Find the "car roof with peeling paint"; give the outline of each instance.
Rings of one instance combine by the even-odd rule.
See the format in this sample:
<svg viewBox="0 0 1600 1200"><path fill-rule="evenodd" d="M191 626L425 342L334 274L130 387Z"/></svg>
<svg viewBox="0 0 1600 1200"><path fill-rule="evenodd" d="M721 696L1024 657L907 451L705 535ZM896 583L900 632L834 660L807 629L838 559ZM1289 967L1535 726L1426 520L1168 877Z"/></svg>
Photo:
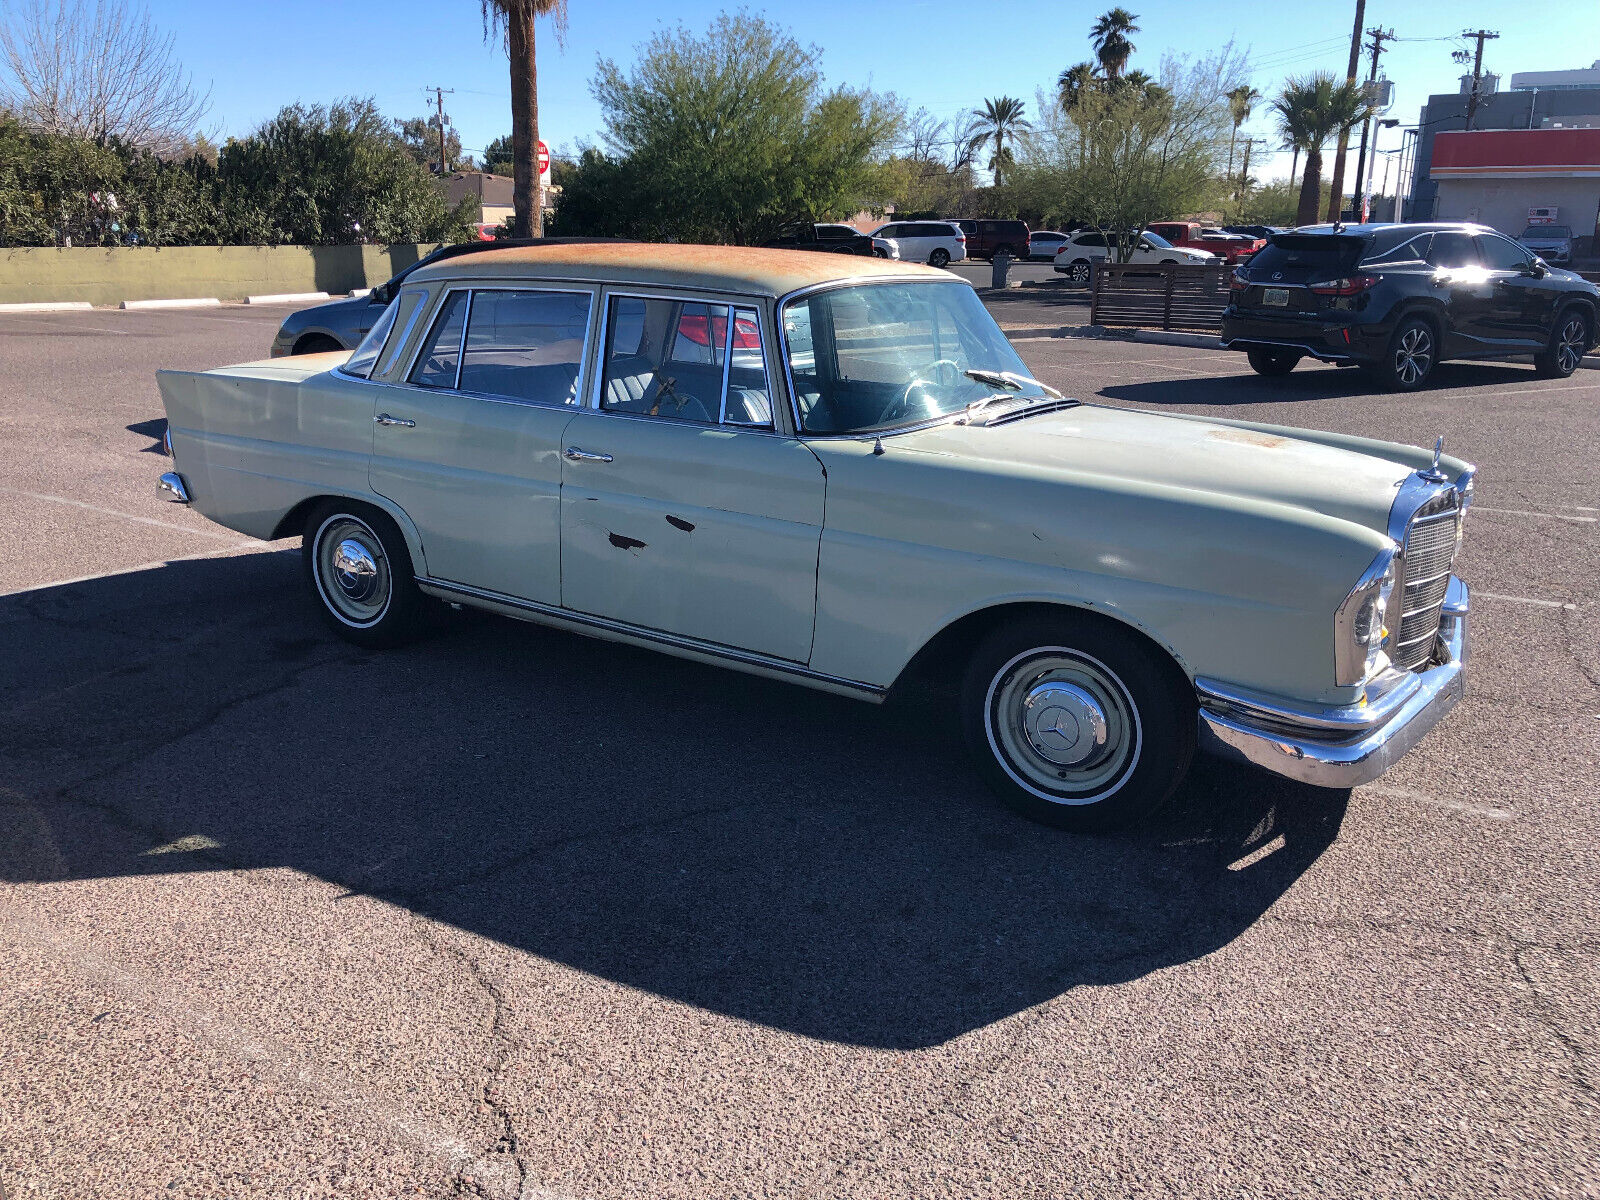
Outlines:
<svg viewBox="0 0 1600 1200"><path fill-rule="evenodd" d="M533 245L483 251L449 259L416 271L406 280L408 284L438 279L461 280L515 278L559 279L613 284L667 286L729 293L779 297L796 290L820 284L871 279L960 279L943 270L873 257L809 251L749 247L619 242L607 243Z"/></svg>

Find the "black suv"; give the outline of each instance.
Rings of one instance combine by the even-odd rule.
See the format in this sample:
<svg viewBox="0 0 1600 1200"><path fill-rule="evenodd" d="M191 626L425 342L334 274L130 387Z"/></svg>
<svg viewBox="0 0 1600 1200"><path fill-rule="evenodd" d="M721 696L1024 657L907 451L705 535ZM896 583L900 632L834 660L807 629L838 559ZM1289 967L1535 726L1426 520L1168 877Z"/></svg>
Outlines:
<svg viewBox="0 0 1600 1200"><path fill-rule="evenodd" d="M1253 370L1268 376L1284 375L1304 357L1363 367L1384 390L1411 390L1422 386L1442 359L1486 359L1533 355L1540 376L1569 376L1595 341L1600 288L1571 272L1551 267L1516 242L1484 226L1451 223L1312 226L1274 235L1267 246L1233 273L1221 334L1224 347L1246 352Z"/></svg>
<svg viewBox="0 0 1600 1200"><path fill-rule="evenodd" d="M790 222L780 227L776 237L761 244L765 247L841 253L872 256L875 252L872 238L848 225L837 223Z"/></svg>

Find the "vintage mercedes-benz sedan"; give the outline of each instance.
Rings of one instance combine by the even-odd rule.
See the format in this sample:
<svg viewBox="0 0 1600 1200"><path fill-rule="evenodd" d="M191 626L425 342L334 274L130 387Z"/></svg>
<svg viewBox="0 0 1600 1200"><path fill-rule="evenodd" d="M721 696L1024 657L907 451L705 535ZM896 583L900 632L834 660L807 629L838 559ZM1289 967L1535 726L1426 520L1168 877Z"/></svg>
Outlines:
<svg viewBox="0 0 1600 1200"><path fill-rule="evenodd" d="M1347 788L1378 776L1441 718L1463 694L1468 590L1451 574L1474 469L1434 451L1352 437L1079 403L1032 378L969 284L929 267L781 250L617 244L527 247L462 256L413 272L356 351L271 360L204 372L161 372L174 466L161 487L224 526L265 539L302 536L306 588L333 630L365 647L391 646L420 632L438 601L467 605L880 702L914 666L946 677L980 771L1009 802L1037 819L1081 830L1127 825L1171 795L1199 747L1316 785Z"/></svg>

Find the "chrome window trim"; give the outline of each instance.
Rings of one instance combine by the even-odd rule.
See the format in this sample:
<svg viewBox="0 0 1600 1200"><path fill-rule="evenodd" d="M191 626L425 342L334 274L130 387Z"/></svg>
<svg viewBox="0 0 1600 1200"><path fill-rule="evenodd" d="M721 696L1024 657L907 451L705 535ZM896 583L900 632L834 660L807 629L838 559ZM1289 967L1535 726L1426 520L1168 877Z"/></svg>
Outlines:
<svg viewBox="0 0 1600 1200"><path fill-rule="evenodd" d="M755 667L848 690L868 699L881 700L889 693L886 687L812 670L800 661L779 658L757 652L601 617L450 581L417 575L414 580L422 588L482 600L574 625L613 631L638 640L681 649L731 662Z"/></svg>
<svg viewBox="0 0 1600 1200"><path fill-rule="evenodd" d="M349 380L372 383L377 381L372 378L372 368L365 376L350 372L345 369L351 356L358 350L378 324L387 319L391 319L389 315L394 310L389 306L385 306L385 311L381 313L374 324L350 352L346 360L333 367L330 372ZM390 329L373 360L373 370L382 357L384 348L388 345L389 338L394 335L392 320Z"/></svg>
<svg viewBox="0 0 1600 1200"><path fill-rule="evenodd" d="M426 342L427 334L413 347L404 372L389 384L428 394L446 392L481 400L534 407L571 410L582 408L592 350L594 311L598 301L599 289L586 286L574 288L547 285L543 281L523 283L496 283L486 286L465 282L447 286L434 309L435 320L427 330L432 333L452 294L464 291L469 294L458 351L458 361L455 380L451 387L427 387L413 382L411 378ZM461 389L460 382L473 305L472 293L477 291L551 292L559 294L588 296L590 308L585 323L583 346L574 390L575 402L559 404Z"/></svg>
<svg viewBox="0 0 1600 1200"><path fill-rule="evenodd" d="M784 310L793 302L819 292L841 288L888 283L908 283L933 286L973 286L959 277L930 278L896 275L874 275L847 280L828 281L794 290L778 298L774 305L776 332L779 342L785 388L788 394L790 415L795 438L802 439L875 440L879 438L928 428L953 420L961 414L953 413L909 425L892 427L867 433L812 433L804 430L793 380L792 363L787 338Z"/></svg>
<svg viewBox="0 0 1600 1200"><path fill-rule="evenodd" d="M369 379L381 381L392 375L423 313L427 310L430 297L430 289L425 285L415 289L402 288L400 292L390 303L395 304L403 302L407 295L413 291L420 292L419 302L407 319L405 327L395 345L392 353L386 361L384 353L380 352L378 363L382 370L375 369Z"/></svg>
<svg viewBox="0 0 1600 1200"><path fill-rule="evenodd" d="M792 435L778 428L777 415L779 405L773 401L773 422L767 426L726 423L724 418L714 423L666 416L630 413L605 408L602 402L612 300L622 298L687 303L717 303L697 297L687 299L671 290L657 291L634 290L630 284L625 290L602 286L600 297L600 316L594 351L595 370L591 393L583 409L608 416L670 423L704 429L721 429L793 439ZM725 353L721 414L725 419L727 392L731 370L731 341L735 315L741 306L754 312L761 341L761 357L767 377L769 393L776 390L766 348L774 343L769 339L764 320L764 298L740 293L713 292L708 289L685 288L681 291L701 291L710 296L719 297L729 313L728 324L729 349Z"/></svg>
<svg viewBox="0 0 1600 1200"><path fill-rule="evenodd" d="M724 358L717 425L721 427L726 425L728 391L731 377L731 361L734 330L737 318L737 307L730 304L726 306ZM707 328L707 344L710 348L711 328Z"/></svg>

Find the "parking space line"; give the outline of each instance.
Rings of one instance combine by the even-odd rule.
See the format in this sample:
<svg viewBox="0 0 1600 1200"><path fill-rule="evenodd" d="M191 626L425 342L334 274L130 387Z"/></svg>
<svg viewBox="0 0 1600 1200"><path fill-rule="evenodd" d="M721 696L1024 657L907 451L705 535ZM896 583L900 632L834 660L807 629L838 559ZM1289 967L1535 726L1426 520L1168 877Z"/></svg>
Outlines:
<svg viewBox="0 0 1600 1200"><path fill-rule="evenodd" d="M1574 523L1600 523L1600 517L1569 515L1530 510L1504 509L1473 504L1472 511L1477 512L1561 520Z"/></svg>
<svg viewBox="0 0 1600 1200"><path fill-rule="evenodd" d="M1518 818L1514 811L1447 799L1406 788L1375 784L1361 786L1360 791L1384 798L1404 800L1433 807L1474 815L1501 822L1511 822Z"/></svg>
<svg viewBox="0 0 1600 1200"><path fill-rule="evenodd" d="M1478 589L1474 589L1471 594L1474 598L1478 597L1509 602L1566 610L1575 610L1577 606L1572 603L1560 601L1495 593Z"/></svg>
<svg viewBox="0 0 1600 1200"><path fill-rule="evenodd" d="M30 499L74 507L142 524L173 529L198 536L225 540L234 536L229 533L223 533L126 513L70 498L12 488L0 484L0 491Z"/></svg>

